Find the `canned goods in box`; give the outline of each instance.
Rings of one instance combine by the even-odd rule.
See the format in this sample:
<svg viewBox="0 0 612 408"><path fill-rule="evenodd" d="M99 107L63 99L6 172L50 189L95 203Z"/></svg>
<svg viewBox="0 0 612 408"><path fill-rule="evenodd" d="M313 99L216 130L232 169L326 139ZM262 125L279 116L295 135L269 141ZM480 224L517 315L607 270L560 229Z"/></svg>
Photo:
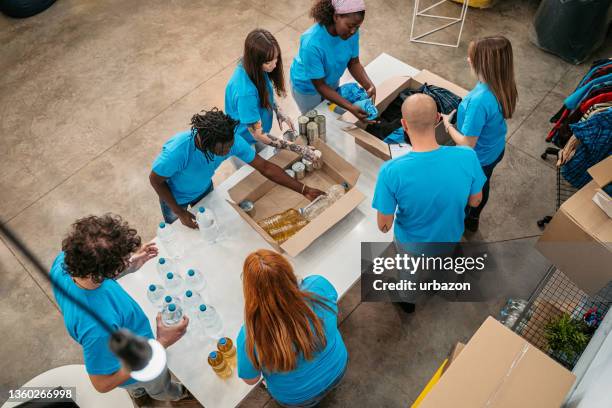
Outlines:
<svg viewBox="0 0 612 408"><path fill-rule="evenodd" d="M293 164L291 169L294 171L297 179L298 180L304 179L306 167L305 166L302 162L297 162Z"/></svg>
<svg viewBox="0 0 612 408"><path fill-rule="evenodd" d="M294 171L290 169L286 169L288 170L285 170L286 174L290 177L294 179L296 178L296 175Z"/></svg>
<svg viewBox="0 0 612 408"><path fill-rule="evenodd" d="M302 163L303 163L307 172L311 172L314 170L313 163L313 162L307 159L302 159Z"/></svg>
<svg viewBox="0 0 612 408"><path fill-rule="evenodd" d="M314 119L318 114L318 112L314 109L305 113L305 116L308 117L309 121L313 121Z"/></svg>
<svg viewBox="0 0 612 408"><path fill-rule="evenodd" d="M318 125L314 122L309 122L307 125L307 141L308 145L310 145L314 143L314 141L318 139Z"/></svg>
<svg viewBox="0 0 612 408"><path fill-rule="evenodd" d="M308 117L304 116L298 116L298 121L299 135L305 138L307 137L307 125L310 121Z"/></svg>
<svg viewBox="0 0 612 408"><path fill-rule="evenodd" d="M318 136L324 143L326 140L326 119L324 115L320 115L316 116L314 121L317 125L318 131Z"/></svg>

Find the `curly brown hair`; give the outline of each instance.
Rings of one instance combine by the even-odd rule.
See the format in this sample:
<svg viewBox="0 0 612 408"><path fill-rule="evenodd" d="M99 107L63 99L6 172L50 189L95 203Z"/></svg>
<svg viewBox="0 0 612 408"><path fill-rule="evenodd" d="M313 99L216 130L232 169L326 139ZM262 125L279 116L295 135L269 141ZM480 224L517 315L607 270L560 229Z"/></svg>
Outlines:
<svg viewBox="0 0 612 408"><path fill-rule="evenodd" d="M141 246L141 239L136 230L130 227L120 216L108 213L102 216L90 216L79 219L72 224L72 230L62 242L62 249L65 254L64 263L67 271L72 277L85 278L90 277L95 283L101 283L106 279L112 279L119 275L128 267L130 255Z"/></svg>
<svg viewBox="0 0 612 408"><path fill-rule="evenodd" d="M310 12L310 16L316 21L326 27L330 26L334 24L333 18L335 11L331 0L316 0L312 6Z"/></svg>

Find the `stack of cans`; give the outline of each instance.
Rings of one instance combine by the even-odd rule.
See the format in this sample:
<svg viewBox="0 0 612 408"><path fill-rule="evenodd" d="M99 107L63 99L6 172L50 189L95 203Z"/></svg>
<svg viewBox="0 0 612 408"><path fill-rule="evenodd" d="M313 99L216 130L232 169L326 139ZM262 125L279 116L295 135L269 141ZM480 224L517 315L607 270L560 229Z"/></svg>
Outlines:
<svg viewBox="0 0 612 408"><path fill-rule="evenodd" d="M324 115L319 115L316 110L312 110L305 113L305 115L298 117L299 135L305 139L308 145L312 145L316 139L321 139L324 143L326 140L326 119Z"/></svg>

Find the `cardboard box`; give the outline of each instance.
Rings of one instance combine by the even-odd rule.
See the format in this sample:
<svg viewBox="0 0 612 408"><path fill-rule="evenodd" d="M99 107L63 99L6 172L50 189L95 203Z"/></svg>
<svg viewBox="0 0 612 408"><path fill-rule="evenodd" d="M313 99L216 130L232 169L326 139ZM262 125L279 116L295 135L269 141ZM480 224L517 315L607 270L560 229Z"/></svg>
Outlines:
<svg viewBox="0 0 612 408"><path fill-rule="evenodd" d="M306 248L316 239L332 227L361 203L366 198L355 186L360 174L357 169L341 157L332 149L322 141L318 140L314 143L315 148L322 152L323 168L307 174L302 181L310 186L325 191L332 185L346 182L349 186L347 193L289 239L283 243L279 245L258 225L257 221L292 208L298 209L307 205L309 201L302 195L268 180L258 172L253 172L234 186L228 192L232 201L228 200L230 204L252 228L256 231L273 247L280 252L284 251L294 257ZM270 160L284 169L288 168L299 159L298 155L282 149ZM252 217L239 207L239 203L245 200L253 201L255 205L255 213Z"/></svg>
<svg viewBox="0 0 612 408"><path fill-rule="evenodd" d="M477 407L500 408L559 408L575 380L576 376L490 316L482 325L467 344L460 354L421 403L419 408L472 408Z"/></svg>
<svg viewBox="0 0 612 408"><path fill-rule="evenodd" d="M376 106L379 112L384 112L394 99L395 100L401 92L407 89L417 89L425 83L445 88L462 98L469 92L466 90L426 70L422 70L420 73L413 77L401 76L392 77L377 86L377 97ZM347 130L348 133L354 137L357 144L376 156L384 160L388 160L391 158L389 148L387 144L373 135L365 131L365 125L357 120L357 118L348 111L341 116L340 120L354 124L354 128ZM451 141L450 137L446 132L441 121L436 128L436 138L439 144L444 145Z"/></svg>
<svg viewBox="0 0 612 408"><path fill-rule="evenodd" d="M598 206L592 200L594 195L597 190L612 181L612 156L589 169L589 173L593 176L593 180L568 199L559 209L536 244L536 248L580 288L591 295L595 294L612 279L612 219Z"/></svg>

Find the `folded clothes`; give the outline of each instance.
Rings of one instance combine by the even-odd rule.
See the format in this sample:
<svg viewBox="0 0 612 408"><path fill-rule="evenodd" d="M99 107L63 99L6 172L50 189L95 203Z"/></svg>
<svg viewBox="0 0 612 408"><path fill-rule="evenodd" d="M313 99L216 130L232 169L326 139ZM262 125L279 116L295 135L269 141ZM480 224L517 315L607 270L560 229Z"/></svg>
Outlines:
<svg viewBox="0 0 612 408"><path fill-rule="evenodd" d="M378 110L370 98L366 98L368 99L361 100L354 103L354 105L358 107L368 114L367 120L374 120L378 115Z"/></svg>
<svg viewBox="0 0 612 408"><path fill-rule="evenodd" d="M367 91L356 83L353 82L344 84L337 88L336 92L337 91L339 95L353 104L358 101L363 100L368 98Z"/></svg>

